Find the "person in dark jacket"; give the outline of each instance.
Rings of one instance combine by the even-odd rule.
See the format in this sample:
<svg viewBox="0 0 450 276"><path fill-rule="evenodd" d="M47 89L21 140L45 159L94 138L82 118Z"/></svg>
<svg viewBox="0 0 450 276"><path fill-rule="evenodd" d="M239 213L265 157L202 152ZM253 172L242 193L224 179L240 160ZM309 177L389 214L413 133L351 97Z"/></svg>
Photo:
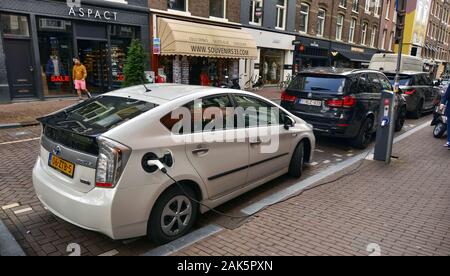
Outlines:
<svg viewBox="0 0 450 276"><path fill-rule="evenodd" d="M449 86L444 96L442 97L441 102L441 107L440 105L441 110L446 109L445 114L446 117L447 115L447 118L450 118L450 86ZM450 123L447 119L447 131L448 141L446 145L450 151L450 130L449 125L450 127Z"/></svg>

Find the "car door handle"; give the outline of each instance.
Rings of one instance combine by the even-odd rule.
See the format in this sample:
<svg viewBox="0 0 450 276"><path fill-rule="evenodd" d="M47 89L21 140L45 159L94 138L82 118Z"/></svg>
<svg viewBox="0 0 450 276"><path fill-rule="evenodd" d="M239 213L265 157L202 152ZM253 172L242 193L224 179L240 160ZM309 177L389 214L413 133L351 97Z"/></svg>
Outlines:
<svg viewBox="0 0 450 276"><path fill-rule="evenodd" d="M198 149L194 149L192 152L193 154L198 156L199 155L203 155L209 152L209 149L205 148L196 148Z"/></svg>
<svg viewBox="0 0 450 276"><path fill-rule="evenodd" d="M250 142L250 145L253 146L257 146L262 144L262 141L259 139L253 142Z"/></svg>

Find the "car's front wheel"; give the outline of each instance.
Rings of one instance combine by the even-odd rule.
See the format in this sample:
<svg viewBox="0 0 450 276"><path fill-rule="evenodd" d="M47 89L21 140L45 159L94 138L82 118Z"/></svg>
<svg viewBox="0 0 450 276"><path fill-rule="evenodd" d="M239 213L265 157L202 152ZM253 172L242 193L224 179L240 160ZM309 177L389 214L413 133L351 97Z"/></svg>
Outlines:
<svg viewBox="0 0 450 276"><path fill-rule="evenodd" d="M148 235L151 240L158 245L164 244L175 240L185 235L190 231L194 224L198 214L198 204L195 200L195 193L188 187L184 186L181 188L175 186L163 193L157 201L151 213L148 226Z"/></svg>
<svg viewBox="0 0 450 276"><path fill-rule="evenodd" d="M398 132L402 130L406 120L406 107L402 107L399 112L395 125L395 131Z"/></svg>

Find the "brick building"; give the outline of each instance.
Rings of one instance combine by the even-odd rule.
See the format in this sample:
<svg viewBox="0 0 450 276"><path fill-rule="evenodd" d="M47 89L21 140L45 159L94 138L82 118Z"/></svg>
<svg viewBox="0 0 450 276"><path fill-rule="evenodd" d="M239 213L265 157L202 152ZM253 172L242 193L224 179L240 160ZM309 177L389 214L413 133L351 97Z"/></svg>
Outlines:
<svg viewBox="0 0 450 276"><path fill-rule="evenodd" d="M396 11L396 5L395 7L396 1L394 0L381 0L385 3L383 3L381 18L380 23L380 31L378 41L378 45L379 49L384 50L391 52L395 49L395 42L396 20L397 16Z"/></svg>
<svg viewBox="0 0 450 276"><path fill-rule="evenodd" d="M431 5L427 30L424 48L422 54L422 58L424 58L429 70L436 76L438 77L445 73L448 74L447 65L450 58L449 54L450 54L449 42L450 36L450 0L432 0Z"/></svg>
<svg viewBox="0 0 450 276"><path fill-rule="evenodd" d="M296 29L299 33L296 43L297 47L296 51L295 62L298 68L313 66L323 66L327 65L351 67L363 67L368 65L373 54L377 53L380 39L380 28L384 2L380 0L336 0L332 1L316 0L297 0L296 6L297 8Z"/></svg>

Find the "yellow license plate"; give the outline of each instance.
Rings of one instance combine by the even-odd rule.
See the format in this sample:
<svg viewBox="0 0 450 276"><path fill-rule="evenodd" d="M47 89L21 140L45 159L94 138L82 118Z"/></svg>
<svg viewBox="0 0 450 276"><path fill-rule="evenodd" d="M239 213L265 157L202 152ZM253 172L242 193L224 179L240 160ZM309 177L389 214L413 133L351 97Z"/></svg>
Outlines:
<svg viewBox="0 0 450 276"><path fill-rule="evenodd" d="M72 163L62 159L52 154L50 154L49 162L49 166L54 169L65 175L70 177L73 178L75 169L75 165Z"/></svg>

